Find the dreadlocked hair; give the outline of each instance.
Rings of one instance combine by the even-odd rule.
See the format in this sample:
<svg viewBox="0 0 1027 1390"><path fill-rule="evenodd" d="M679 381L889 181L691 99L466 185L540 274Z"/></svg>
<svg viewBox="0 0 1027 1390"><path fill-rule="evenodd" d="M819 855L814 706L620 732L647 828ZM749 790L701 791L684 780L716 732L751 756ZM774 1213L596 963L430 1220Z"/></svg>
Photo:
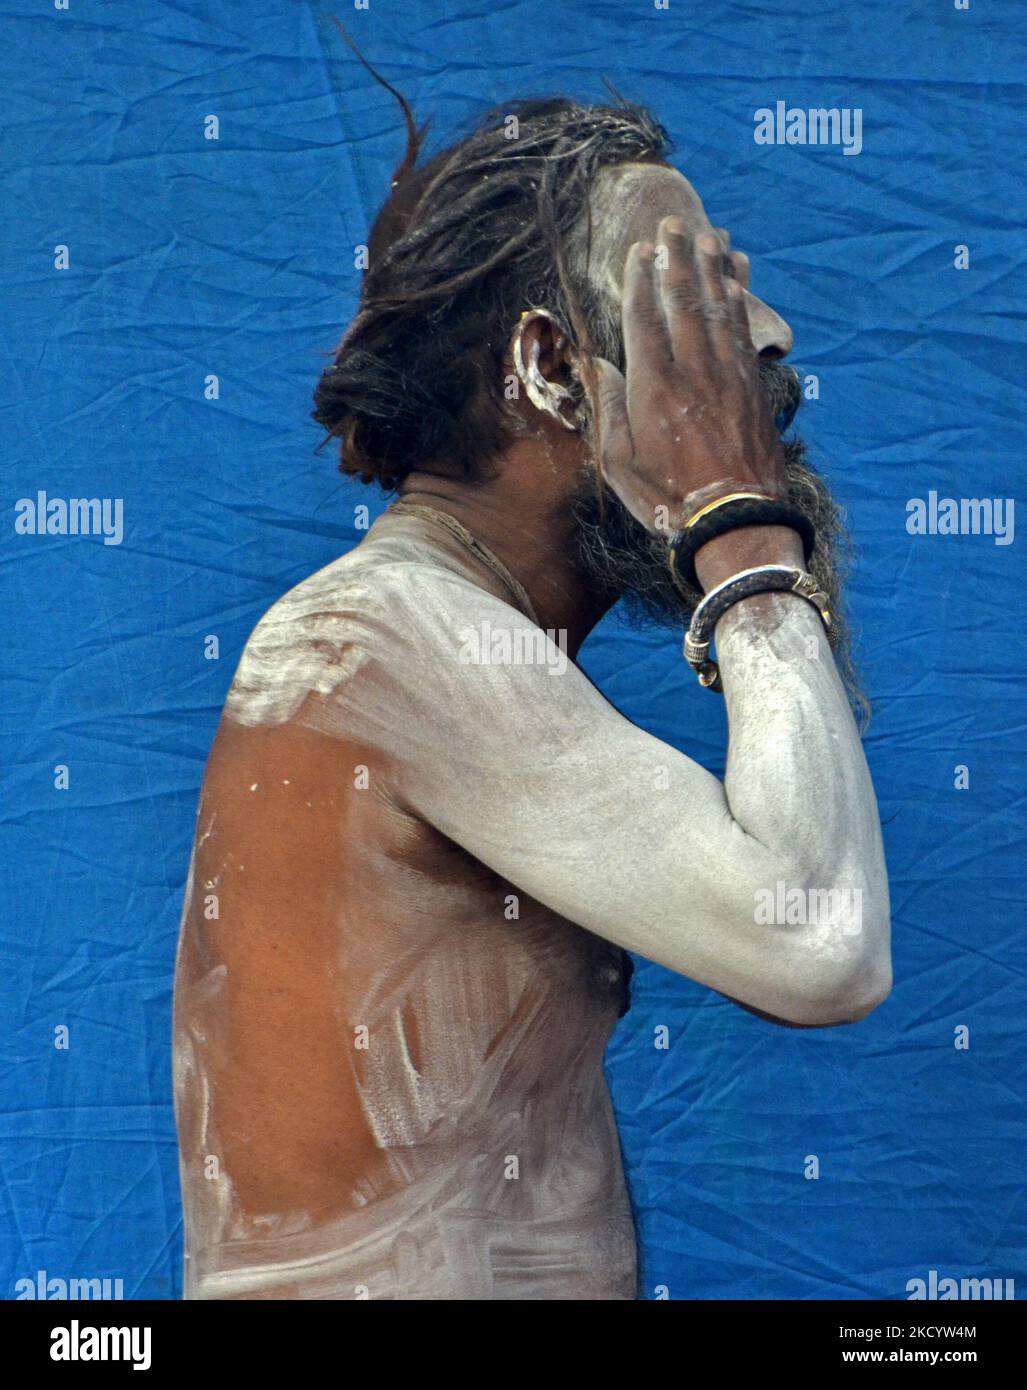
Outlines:
<svg viewBox="0 0 1027 1390"><path fill-rule="evenodd" d="M413 468L476 483L511 441L513 421L504 406L500 369L510 334L523 308L546 306L586 361L590 353L588 323L601 298L588 283L589 193L597 171L608 164L662 160L671 147L667 133L645 109L617 97L615 104L591 106L563 97L519 101L490 109L470 135L415 168L427 127L417 130L407 101L370 69L400 102L409 134L406 155L392 179L392 192L373 223L357 313L315 389L313 419L328 432L317 448L340 439L340 471L394 491Z"/></svg>

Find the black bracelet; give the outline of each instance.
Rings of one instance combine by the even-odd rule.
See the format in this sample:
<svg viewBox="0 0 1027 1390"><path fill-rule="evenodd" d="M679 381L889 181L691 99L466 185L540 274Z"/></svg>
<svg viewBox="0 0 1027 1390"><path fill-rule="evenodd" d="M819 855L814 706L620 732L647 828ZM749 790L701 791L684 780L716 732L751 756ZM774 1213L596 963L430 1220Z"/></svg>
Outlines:
<svg viewBox="0 0 1027 1390"><path fill-rule="evenodd" d="M798 532L803 542L805 562L809 563L815 544L815 531L809 520L797 507L786 501L747 495L727 497L721 504L714 503L700 510L694 519L670 538L670 566L675 578L692 589L702 591L695 569L695 555L703 545L732 530L749 526L785 526Z"/></svg>

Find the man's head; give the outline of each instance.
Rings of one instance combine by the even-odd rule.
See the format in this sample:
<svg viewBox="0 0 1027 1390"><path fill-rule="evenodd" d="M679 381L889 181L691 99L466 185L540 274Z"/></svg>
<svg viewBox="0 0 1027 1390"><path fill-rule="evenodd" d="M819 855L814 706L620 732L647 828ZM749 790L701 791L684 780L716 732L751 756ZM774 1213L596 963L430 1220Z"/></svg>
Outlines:
<svg viewBox="0 0 1027 1390"><path fill-rule="evenodd" d="M661 159L669 147L665 132L644 109L629 105L588 107L564 98L513 103L488 113L468 137L415 168L420 141L407 112L411 139L389 197L372 226L358 312L315 392L314 418L342 443L342 470L395 489L413 469L474 483L489 477L523 424L505 388L511 335L524 308L545 306L576 348L588 350L587 325L599 303L580 257L568 264L569 240L588 216L591 190L602 167Z"/></svg>
<svg viewBox="0 0 1027 1390"><path fill-rule="evenodd" d="M399 491L410 472L448 479L472 489L485 488L516 457L523 468L525 438L536 440L550 474L557 475L574 527L581 568L596 589L611 601L624 596L636 617L681 624L700 595L677 590L668 572L665 541L651 535L629 515L595 467L594 357L625 369L620 290L627 251L634 241L653 240L661 218L677 214L694 234L716 230L724 249L724 271L743 283L750 330L770 408L782 432L789 426L801 400L798 377L780 362L793 346L790 328L775 311L748 291L748 258L732 249L727 231L713 227L691 183L665 162L670 141L650 113L630 103L593 107L558 98L515 103L488 113L470 136L415 168L420 141L404 102L410 136L407 155L371 233L358 312L316 390L314 418L342 443L342 471ZM790 496L814 522L819 539L811 568L839 610L839 543L845 539L838 511L822 481L807 466L801 441L785 441ZM844 641L840 656L843 674L850 674Z"/></svg>

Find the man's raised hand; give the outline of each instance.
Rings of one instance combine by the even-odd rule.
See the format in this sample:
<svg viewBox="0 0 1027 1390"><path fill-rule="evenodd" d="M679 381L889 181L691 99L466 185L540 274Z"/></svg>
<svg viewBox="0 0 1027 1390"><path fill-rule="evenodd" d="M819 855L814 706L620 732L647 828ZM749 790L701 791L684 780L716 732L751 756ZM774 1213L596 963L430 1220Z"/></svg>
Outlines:
<svg viewBox="0 0 1027 1390"><path fill-rule="evenodd" d="M728 491L749 490L780 498L785 495L784 454L768 405L760 388L758 356L751 340L742 283L724 274L724 264L735 264L713 232L689 237L681 218L667 217L659 224L657 245L634 243L626 261L622 315L626 358L626 378L605 359L596 359L600 407L599 444L603 475L633 516L654 533L677 524L684 514Z"/></svg>

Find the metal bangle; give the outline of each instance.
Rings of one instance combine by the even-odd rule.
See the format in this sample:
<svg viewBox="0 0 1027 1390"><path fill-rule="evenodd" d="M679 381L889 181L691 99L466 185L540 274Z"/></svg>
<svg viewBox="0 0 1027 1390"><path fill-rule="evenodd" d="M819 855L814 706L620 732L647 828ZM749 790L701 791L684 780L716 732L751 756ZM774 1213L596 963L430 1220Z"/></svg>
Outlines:
<svg viewBox="0 0 1027 1390"><path fill-rule="evenodd" d="M719 667L709 656L715 626L727 610L740 600L760 592L794 592L814 606L822 619L829 644L833 648L837 641L837 631L830 611L828 595L820 589L814 577L805 570L788 566L766 565L742 571L710 591L696 608L684 640L684 656L704 687L718 692L722 691Z"/></svg>

